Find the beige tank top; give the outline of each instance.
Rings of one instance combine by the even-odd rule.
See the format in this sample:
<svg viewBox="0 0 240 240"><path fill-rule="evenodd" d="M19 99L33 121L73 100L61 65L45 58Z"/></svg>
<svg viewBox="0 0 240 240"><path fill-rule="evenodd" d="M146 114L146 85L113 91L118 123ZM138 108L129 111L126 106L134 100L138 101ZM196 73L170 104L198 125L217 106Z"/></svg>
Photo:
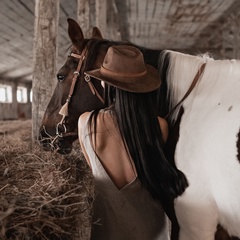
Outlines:
<svg viewBox="0 0 240 240"><path fill-rule="evenodd" d="M169 240L169 227L167 218L159 202L154 200L146 189L142 187L138 178L136 178L131 182L119 190L108 175L93 149L91 144L91 140L88 133L88 128L86 124L82 135L81 139L89 158L92 167L92 171L95 181L95 190L96 194L94 202L93 213L93 221L91 239L94 240Z"/></svg>

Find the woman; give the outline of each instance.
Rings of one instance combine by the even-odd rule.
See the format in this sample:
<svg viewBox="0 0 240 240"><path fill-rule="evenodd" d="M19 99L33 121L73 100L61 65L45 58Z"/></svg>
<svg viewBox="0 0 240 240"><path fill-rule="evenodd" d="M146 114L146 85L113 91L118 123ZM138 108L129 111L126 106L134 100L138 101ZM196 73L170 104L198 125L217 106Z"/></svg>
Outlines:
<svg viewBox="0 0 240 240"><path fill-rule="evenodd" d="M157 70L149 65L145 65L142 53L136 47L125 45L109 47L103 63L100 69L89 71L85 73L88 77L93 77L105 83L105 89L109 89L107 100L109 107L103 109L85 113L80 116L79 123L79 138L82 150L91 169L95 180L96 198L94 203L93 218L94 223L92 231L92 239L117 240L169 240L169 230L168 223L160 202L165 198L172 199L183 193L187 183L184 175L168 162L164 156L163 149L168 133L167 121L157 116L156 102L160 81Z"/></svg>

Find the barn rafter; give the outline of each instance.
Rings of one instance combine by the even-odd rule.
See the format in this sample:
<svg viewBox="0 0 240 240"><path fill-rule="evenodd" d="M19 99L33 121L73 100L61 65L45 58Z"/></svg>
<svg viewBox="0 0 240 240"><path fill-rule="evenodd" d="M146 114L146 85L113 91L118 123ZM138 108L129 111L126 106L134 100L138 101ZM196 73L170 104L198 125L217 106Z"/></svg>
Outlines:
<svg viewBox="0 0 240 240"><path fill-rule="evenodd" d="M232 44L231 40L231 33L225 30L230 26L237 21L229 16L239 13L240 4L238 0L213 0L207 1L191 0L156 0L152 1L130 0L105 0L106 4L106 29L102 29L104 37L116 40L122 39L127 40L139 45L156 49L177 49L190 50L194 49L201 50L213 50L213 52L221 52L220 57L226 53L227 57L236 57L239 53L238 46L234 46L226 47ZM7 77L14 77L27 71L32 73L32 53L34 29L35 1L33 0L26 1L2 0L0 3L0 16L1 20L0 27L1 32L0 41L0 50L1 54L0 69L0 76L4 72ZM59 50L59 67L69 45L69 40L67 34L67 25L66 18L71 17L78 20L86 33L96 24L96 8L95 0L75 1L65 1L61 0L60 5L58 46ZM33 80L30 73L25 79L30 81ZM78 13L77 10L80 3L82 3ZM88 20L89 17L89 26L86 25ZM220 31L224 36L219 35ZM86 15L88 11L89 16Z"/></svg>

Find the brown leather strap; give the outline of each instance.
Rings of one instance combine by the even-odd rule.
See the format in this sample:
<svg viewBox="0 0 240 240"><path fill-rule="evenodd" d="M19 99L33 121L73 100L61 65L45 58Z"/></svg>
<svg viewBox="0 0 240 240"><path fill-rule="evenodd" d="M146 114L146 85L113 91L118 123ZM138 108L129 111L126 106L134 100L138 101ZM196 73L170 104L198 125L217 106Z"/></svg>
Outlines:
<svg viewBox="0 0 240 240"><path fill-rule="evenodd" d="M88 79L85 75L85 80L88 84L91 91L93 95L96 95L100 101L104 104L104 100L95 87L91 81L90 76ZM85 49L84 49L81 55L73 53L70 54L70 56L77 58L81 59L80 60L78 66L79 67L80 66L80 69L77 69L79 68L77 68L76 72L73 73L77 73L78 71L78 73L77 77L78 75L81 68L82 62L84 59L86 55L86 51L84 51L86 49L87 50L86 46ZM71 98L70 94L72 95L74 89L75 83L77 78L76 76L76 80L74 77L73 79L69 95L70 99ZM83 56L84 58L81 57Z"/></svg>
<svg viewBox="0 0 240 240"><path fill-rule="evenodd" d="M87 47L85 47L82 52L81 55L75 54L76 53L71 53L70 56L72 56L76 58L79 58L80 59L76 70L74 73L74 78L73 76L72 82L69 93L68 98L70 102L70 99L73 93L77 79L79 75L81 68L87 52Z"/></svg>
<svg viewBox="0 0 240 240"><path fill-rule="evenodd" d="M188 90L183 97L173 109L167 114L165 118L168 118L177 108L189 95L192 91L196 85L205 68L206 64L207 63L203 63L195 76Z"/></svg>
<svg viewBox="0 0 240 240"><path fill-rule="evenodd" d="M62 125L64 121L66 116L68 116L68 106L70 102L75 86L80 71L84 60L87 52L87 47L85 47L82 52L81 55L76 54L72 53L71 52L70 56L76 57L80 59L78 63L78 65L73 77L69 92L68 96L65 103L61 108L59 112L60 115L62 115L62 118L60 122Z"/></svg>
<svg viewBox="0 0 240 240"><path fill-rule="evenodd" d="M95 87L91 81L91 77L85 73L85 77L84 78L86 82L87 82L92 93L92 94L97 96L100 101L104 104L104 100Z"/></svg>

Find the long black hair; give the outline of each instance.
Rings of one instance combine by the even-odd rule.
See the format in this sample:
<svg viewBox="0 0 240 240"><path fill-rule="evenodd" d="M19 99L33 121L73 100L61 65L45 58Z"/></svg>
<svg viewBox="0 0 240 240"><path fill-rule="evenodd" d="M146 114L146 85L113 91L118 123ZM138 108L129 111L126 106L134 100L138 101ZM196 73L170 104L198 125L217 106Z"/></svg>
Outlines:
<svg viewBox="0 0 240 240"><path fill-rule="evenodd" d="M107 95L107 102L111 106L107 109L111 109L121 134L126 150L134 162L138 177L143 186L147 188L153 197L162 201L165 195L169 199L173 199L182 194L188 185L187 180L184 174L176 168L175 164L167 160L164 154L164 142L157 116L157 103L158 90L147 93L135 93L129 92L112 87L108 87ZM90 133L96 133L96 121L99 110L94 110L91 115L89 121Z"/></svg>

